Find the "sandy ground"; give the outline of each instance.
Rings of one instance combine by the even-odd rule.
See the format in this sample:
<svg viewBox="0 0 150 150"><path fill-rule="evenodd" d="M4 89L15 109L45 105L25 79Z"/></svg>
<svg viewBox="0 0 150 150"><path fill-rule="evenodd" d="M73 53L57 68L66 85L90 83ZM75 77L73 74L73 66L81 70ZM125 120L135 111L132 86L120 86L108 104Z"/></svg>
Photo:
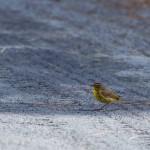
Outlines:
<svg viewBox="0 0 150 150"><path fill-rule="evenodd" d="M99 108L103 105L95 101L92 93L90 85L96 82L102 82L109 88L116 92L124 98L130 101L150 101L150 92L149 94L150 85L150 5L148 1L142 0L138 1L111 0L107 1L103 0L84 0L80 1L70 0L6 0L8 1L0 0L0 103L0 150L7 150L84 150L108 150L112 149L129 150L150 150L150 106L131 104L126 105L120 103L111 105L107 111L93 111L91 110Z"/></svg>

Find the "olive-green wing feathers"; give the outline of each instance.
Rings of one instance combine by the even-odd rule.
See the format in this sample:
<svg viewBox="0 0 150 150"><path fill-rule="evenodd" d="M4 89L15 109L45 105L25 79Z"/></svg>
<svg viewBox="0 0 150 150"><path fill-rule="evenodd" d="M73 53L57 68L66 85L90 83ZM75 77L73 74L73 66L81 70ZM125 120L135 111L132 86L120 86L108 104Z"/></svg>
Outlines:
<svg viewBox="0 0 150 150"><path fill-rule="evenodd" d="M107 89L103 90L100 91L102 95L106 98L111 98L118 99L119 101L120 97L120 96L113 92Z"/></svg>

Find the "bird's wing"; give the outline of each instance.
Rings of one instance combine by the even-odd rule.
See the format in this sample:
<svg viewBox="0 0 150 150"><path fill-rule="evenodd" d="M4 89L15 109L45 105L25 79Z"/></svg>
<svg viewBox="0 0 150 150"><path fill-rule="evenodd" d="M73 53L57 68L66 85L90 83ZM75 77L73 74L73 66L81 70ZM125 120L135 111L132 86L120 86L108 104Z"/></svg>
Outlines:
<svg viewBox="0 0 150 150"><path fill-rule="evenodd" d="M102 90L101 93L105 98L111 98L118 99L119 101L120 97L120 96L115 93L114 93L111 91L107 89L108 90Z"/></svg>

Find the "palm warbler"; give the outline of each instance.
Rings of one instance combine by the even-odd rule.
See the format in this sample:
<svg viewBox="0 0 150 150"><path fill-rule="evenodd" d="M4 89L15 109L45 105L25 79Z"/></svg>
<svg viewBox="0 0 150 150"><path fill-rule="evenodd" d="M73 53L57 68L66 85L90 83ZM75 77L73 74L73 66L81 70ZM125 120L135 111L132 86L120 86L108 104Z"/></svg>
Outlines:
<svg viewBox="0 0 150 150"><path fill-rule="evenodd" d="M120 96L115 93L114 93L108 89L106 88L105 87L102 83L94 83L93 86L93 91L95 98L99 101L103 103L105 103L105 104L104 106L100 108L100 110L107 106L113 102L115 102L121 100Z"/></svg>

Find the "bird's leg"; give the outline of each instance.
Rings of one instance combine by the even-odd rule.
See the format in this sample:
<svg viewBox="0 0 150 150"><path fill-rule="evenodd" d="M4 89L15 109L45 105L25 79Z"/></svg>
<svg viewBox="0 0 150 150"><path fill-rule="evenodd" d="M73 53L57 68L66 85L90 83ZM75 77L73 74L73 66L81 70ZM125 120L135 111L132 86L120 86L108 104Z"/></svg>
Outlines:
<svg viewBox="0 0 150 150"><path fill-rule="evenodd" d="M106 104L99 109L94 109L90 111L95 111L104 110L106 110L102 108L107 107L110 105L108 104Z"/></svg>
<svg viewBox="0 0 150 150"><path fill-rule="evenodd" d="M109 106L110 106L110 103L106 105L105 109Z"/></svg>
<svg viewBox="0 0 150 150"><path fill-rule="evenodd" d="M106 104L99 109L99 110L103 110L104 108L105 106L105 108L109 106L110 105Z"/></svg>

